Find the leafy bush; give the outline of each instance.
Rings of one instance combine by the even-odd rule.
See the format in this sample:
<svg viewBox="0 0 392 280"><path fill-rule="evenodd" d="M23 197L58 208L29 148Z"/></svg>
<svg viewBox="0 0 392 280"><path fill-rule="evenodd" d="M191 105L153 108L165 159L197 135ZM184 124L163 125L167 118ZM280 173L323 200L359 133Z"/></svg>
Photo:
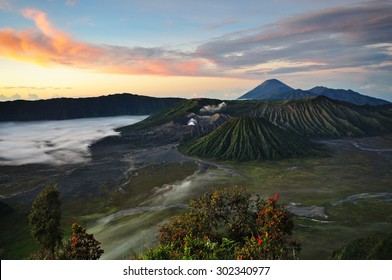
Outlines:
<svg viewBox="0 0 392 280"><path fill-rule="evenodd" d="M170 222L160 227L158 239L159 243L157 248L149 250L142 258L147 259L288 259L297 258L300 248L298 243L289 239L294 225L290 214L284 206L277 203L278 195L264 200L259 197L254 197L243 188L233 187L229 188L220 188L212 192L207 192L196 199L190 201L190 212L171 218Z"/></svg>
<svg viewBox="0 0 392 280"><path fill-rule="evenodd" d="M72 232L70 237L65 243L64 249L64 253L62 259L77 260L96 260L100 258L104 251L100 246L101 243L96 240L93 236L93 234L89 234L86 232L87 228L74 223L72 226Z"/></svg>

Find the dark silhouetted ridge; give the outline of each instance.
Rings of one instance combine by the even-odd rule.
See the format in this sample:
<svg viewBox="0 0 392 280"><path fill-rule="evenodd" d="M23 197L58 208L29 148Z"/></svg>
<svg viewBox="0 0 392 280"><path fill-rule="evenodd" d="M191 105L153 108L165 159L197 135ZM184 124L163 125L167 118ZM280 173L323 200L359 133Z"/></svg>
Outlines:
<svg viewBox="0 0 392 280"><path fill-rule="evenodd" d="M105 96L84 98L59 98L33 101L19 100L14 101L0 102L0 121L22 121L45 120L58 120L95 117L103 117L125 115L147 115L156 113L177 103L184 99L178 98L158 98L124 93Z"/></svg>

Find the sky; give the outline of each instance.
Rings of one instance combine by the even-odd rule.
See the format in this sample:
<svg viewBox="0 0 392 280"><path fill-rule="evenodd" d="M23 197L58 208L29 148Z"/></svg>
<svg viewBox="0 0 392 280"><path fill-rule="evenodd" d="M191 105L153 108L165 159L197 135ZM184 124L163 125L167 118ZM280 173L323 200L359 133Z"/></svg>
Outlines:
<svg viewBox="0 0 392 280"><path fill-rule="evenodd" d="M19 99L44 99L58 97L79 97L104 95L124 92L161 97L171 96L188 98L203 97L226 99L235 99L267 79L276 78L294 88L309 89L315 86L322 86L354 90L364 94L392 101L392 1L331 0L327 1L301 0L214 0L164 0L114 0L0 0L0 101Z"/></svg>

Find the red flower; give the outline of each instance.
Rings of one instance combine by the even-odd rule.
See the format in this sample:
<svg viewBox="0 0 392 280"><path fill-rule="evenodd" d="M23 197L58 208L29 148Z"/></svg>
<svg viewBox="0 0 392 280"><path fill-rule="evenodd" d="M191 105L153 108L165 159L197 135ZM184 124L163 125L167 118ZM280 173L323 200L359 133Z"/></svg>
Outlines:
<svg viewBox="0 0 392 280"><path fill-rule="evenodd" d="M261 244L262 243L262 239L261 236L258 236L257 242L259 243L257 244Z"/></svg>
<svg viewBox="0 0 392 280"><path fill-rule="evenodd" d="M279 194L275 194L273 198L275 199L273 200L278 200L279 198Z"/></svg>

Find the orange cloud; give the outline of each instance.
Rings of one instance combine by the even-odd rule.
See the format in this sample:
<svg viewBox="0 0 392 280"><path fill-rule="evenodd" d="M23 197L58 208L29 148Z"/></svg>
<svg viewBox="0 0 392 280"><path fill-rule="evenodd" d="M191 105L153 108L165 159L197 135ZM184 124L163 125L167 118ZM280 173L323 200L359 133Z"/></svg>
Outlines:
<svg viewBox="0 0 392 280"><path fill-rule="evenodd" d="M102 51L98 47L84 43L75 41L69 36L55 29L48 20L45 13L32 9L26 9L22 11L22 15L33 20L38 28L40 32L36 30L30 30L16 31L12 29L0 29L0 56L47 66L53 64L66 64L79 65L86 68L94 58L102 55Z"/></svg>
<svg viewBox="0 0 392 280"><path fill-rule="evenodd" d="M197 60L181 52L169 51L157 48L133 48L114 46L101 46L78 41L53 26L44 12L32 8L22 10L22 15L26 18L31 19L39 30L34 29L18 31L10 28L0 29L0 57L15 59L21 61L33 63L44 66L59 65L65 65L74 67L90 69L101 72L129 74L144 74L189 76L204 76L202 67L206 63L201 60Z"/></svg>

